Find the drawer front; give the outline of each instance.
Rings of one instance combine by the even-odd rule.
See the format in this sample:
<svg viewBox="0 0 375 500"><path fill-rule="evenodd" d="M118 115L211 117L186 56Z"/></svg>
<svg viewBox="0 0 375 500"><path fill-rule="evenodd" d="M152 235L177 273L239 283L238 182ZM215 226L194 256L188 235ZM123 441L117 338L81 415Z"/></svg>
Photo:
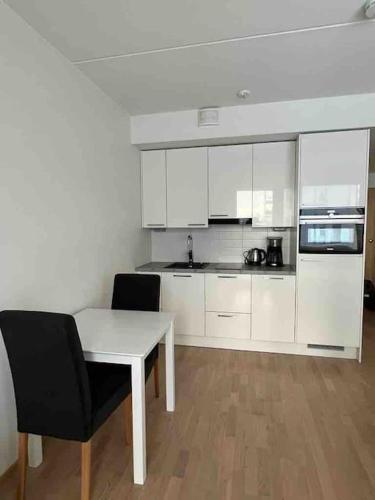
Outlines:
<svg viewBox="0 0 375 500"><path fill-rule="evenodd" d="M206 274L206 311L211 311L220 312L225 311L227 312L251 314L251 275L229 274Z"/></svg>
<svg viewBox="0 0 375 500"><path fill-rule="evenodd" d="M227 313L206 312L206 336L211 337L231 338L238 339L250 339L251 333L251 327L250 314L243 314Z"/></svg>

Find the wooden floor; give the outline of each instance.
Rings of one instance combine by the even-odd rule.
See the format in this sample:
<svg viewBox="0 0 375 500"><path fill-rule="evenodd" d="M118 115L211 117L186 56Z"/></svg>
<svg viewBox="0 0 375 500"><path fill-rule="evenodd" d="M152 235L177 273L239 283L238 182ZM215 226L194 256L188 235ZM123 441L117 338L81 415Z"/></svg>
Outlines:
<svg viewBox="0 0 375 500"><path fill-rule="evenodd" d="M92 500L162 499L167 500L231 499L236 500L321 500L375 500L375 313L367 316L363 365L353 361L182 347L176 347L177 391L176 413L165 413L164 389L159 400L154 400L152 379L147 386L147 422L148 478L144 487L132 485L132 464L130 448L125 448L123 412L118 410L93 439ZM39 469L30 469L27 488L27 500L79 500L80 484L80 448L78 444L45 439L45 462ZM0 500L14 499L16 477L12 474L0 483Z"/></svg>

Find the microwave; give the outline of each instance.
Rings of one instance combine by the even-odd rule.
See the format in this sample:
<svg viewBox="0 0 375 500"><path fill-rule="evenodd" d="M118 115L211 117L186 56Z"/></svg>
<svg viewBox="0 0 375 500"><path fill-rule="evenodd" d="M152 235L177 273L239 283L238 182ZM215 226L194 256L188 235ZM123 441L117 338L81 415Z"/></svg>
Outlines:
<svg viewBox="0 0 375 500"><path fill-rule="evenodd" d="M364 208L325 208L323 209L304 209L300 211L299 230L299 254L363 254L365 218Z"/></svg>

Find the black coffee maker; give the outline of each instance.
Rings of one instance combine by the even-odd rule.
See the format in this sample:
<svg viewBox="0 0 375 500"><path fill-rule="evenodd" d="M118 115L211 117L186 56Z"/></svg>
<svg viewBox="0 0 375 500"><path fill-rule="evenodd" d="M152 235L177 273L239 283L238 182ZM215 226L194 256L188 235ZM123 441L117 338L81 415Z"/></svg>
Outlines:
<svg viewBox="0 0 375 500"><path fill-rule="evenodd" d="M267 237L267 245L266 264L273 267L279 267L283 266L282 247L282 237Z"/></svg>

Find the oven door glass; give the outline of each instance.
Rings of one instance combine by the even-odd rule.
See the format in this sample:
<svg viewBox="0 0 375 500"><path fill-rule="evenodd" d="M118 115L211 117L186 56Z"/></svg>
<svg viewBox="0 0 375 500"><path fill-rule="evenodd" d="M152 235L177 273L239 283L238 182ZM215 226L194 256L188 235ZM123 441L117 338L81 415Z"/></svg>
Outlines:
<svg viewBox="0 0 375 500"><path fill-rule="evenodd" d="M363 246L364 224L355 222L325 222L307 221L300 223L299 253L314 253L319 254L323 253L332 254L363 254Z"/></svg>

